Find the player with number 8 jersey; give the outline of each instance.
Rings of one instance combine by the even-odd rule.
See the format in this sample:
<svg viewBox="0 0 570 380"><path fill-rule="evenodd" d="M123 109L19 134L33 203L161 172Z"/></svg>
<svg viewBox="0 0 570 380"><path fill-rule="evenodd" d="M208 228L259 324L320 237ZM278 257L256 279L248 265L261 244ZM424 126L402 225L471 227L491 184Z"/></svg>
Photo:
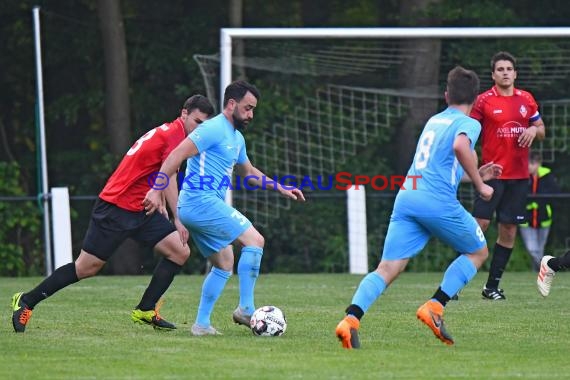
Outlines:
<svg viewBox="0 0 570 380"><path fill-rule="evenodd" d="M451 345L455 342L445 328L442 314L447 302L469 282L486 259L488 254L485 237L475 220L457 200L457 188L465 172L483 199L490 199L494 190L483 182L500 174L501 167L492 163L477 168L477 156L474 150L481 128L480 123L468 116L478 93L479 79L474 72L458 66L449 72L445 96L449 107L428 120L419 139L412 164L408 172L407 181L397 194L386 237L380 262L376 270L365 276L360 283L346 312L346 317L338 324L335 332L344 348L359 348L358 331L361 319L368 309L405 268L410 259L416 256L433 236L448 244L460 254L447 268L440 286L432 297L417 310L416 316L433 331L436 337L446 344ZM417 178L417 188L412 187L411 178Z"/></svg>
<svg viewBox="0 0 570 380"><path fill-rule="evenodd" d="M475 220L457 199L457 190L464 174L464 167L459 160L455 149L458 138L467 146L463 148L476 158L474 148L481 130L479 122L469 117L458 106L451 106L428 120L419 138L413 161L406 178L418 177L416 189L412 190L411 183L404 183L405 190L399 191L396 197L382 257L390 260L408 259L416 255L425 245L433 233L461 253L473 253L485 246L485 241ZM468 162L476 164L471 158Z"/></svg>

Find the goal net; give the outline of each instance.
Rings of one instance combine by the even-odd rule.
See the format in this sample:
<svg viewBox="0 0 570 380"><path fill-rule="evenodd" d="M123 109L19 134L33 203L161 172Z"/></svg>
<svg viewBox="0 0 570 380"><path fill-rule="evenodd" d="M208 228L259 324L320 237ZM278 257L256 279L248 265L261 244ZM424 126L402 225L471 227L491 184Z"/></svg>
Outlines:
<svg viewBox="0 0 570 380"><path fill-rule="evenodd" d="M559 37L570 34L567 28L477 28L371 29L222 29L222 51L211 54L198 54L194 57L201 70L208 97L220 108L221 91L232 79L245 78L261 90L261 99L252 124L246 135L249 156L253 163L268 175L302 187L308 198L307 204L295 204L271 191L235 190L232 195L234 205L245 213L262 231L273 254L267 265L276 266L282 263L296 271L364 272L376 265L380 253L395 194L389 185L382 191L367 185L365 203L350 202L351 192L336 190L338 172L367 176L404 175L411 160L417 137L428 117L444 108L443 93L447 71L458 64L476 71L481 78L481 90L491 87L489 60L496 51L506 50L518 57L518 75L516 86L531 91L539 103L547 128L547 138L532 147L541 152L545 163L552 163L567 154L570 101L565 90L570 79L570 43ZM455 253L434 240L411 265L412 270L437 270L454 258ZM369 257L363 269L354 270L349 264L349 252L362 251ZM475 195L470 185L461 185L459 197L469 211ZM362 232L356 241L350 241L349 229ZM243 44L233 51L245 52L242 56L231 55L232 44ZM365 217L349 222L351 212ZM361 209L348 211L347 204Z"/></svg>

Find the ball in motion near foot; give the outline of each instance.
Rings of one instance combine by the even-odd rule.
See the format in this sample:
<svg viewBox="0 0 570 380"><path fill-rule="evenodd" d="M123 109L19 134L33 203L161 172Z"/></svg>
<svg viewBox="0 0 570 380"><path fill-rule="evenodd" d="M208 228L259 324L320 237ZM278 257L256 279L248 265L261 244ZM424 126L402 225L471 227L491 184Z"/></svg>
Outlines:
<svg viewBox="0 0 570 380"><path fill-rule="evenodd" d="M282 310L275 306L263 306L256 310L251 317L250 324L251 329L254 335L261 336L280 336L285 333L287 326L287 320Z"/></svg>

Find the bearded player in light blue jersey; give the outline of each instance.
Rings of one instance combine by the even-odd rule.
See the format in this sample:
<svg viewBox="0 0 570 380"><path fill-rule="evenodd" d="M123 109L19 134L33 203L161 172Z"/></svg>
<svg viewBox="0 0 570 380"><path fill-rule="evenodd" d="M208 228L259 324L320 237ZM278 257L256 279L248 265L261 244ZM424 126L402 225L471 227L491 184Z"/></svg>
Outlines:
<svg viewBox="0 0 570 380"><path fill-rule="evenodd" d="M488 201L493 193L493 188L483 182L488 179L497 178L503 167L490 163L477 169L478 162L474 147L481 130L480 123L468 116L479 91L479 79L474 72L458 66L449 72L445 96L449 107L428 120L418 142L413 162L408 172L407 179L396 198L387 233L381 260L376 270L366 275L360 283L346 312L346 317L337 325L336 334L345 349L359 348L358 328L363 315L405 268L409 260L417 255L433 235L449 245L461 254L447 268L440 286L432 297L416 311L417 318L427 325L442 342L450 345L454 343L453 339L445 329L443 319L443 310L450 298L457 294L474 276L489 254L484 235L474 218L457 200L457 188L465 172L482 198Z"/></svg>
<svg viewBox="0 0 570 380"><path fill-rule="evenodd" d="M239 303L232 316L234 322L248 326L252 314L255 310L254 301L254 288L259 272L265 239L245 216L224 201L234 167L242 178L249 177L249 184L264 189L274 189L286 197L299 201L306 200L301 190L290 187L285 188L276 182L265 180L265 174L251 164L247 156L244 138L240 131L246 127L253 118L253 114L259 98L259 92L256 87L244 81L235 81L227 87L224 94L223 112L204 123L190 134L165 160L159 171L169 176L173 175L184 159L188 159L186 175L178 200L178 215L183 224L190 230L193 239L202 255L210 260L212 268L204 281L196 320L191 329L193 335L216 335L220 334L211 324L210 318L215 304L232 273L234 264L234 256L231 243L237 241L243 246L237 268L240 298ZM161 190L156 188L149 191L143 203L147 213L153 213L161 204Z"/></svg>

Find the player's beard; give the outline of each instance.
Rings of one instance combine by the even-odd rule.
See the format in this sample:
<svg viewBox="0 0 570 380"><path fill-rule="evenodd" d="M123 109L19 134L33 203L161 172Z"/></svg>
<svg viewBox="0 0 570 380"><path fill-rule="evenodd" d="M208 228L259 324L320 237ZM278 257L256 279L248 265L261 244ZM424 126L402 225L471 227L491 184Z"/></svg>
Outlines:
<svg viewBox="0 0 570 380"><path fill-rule="evenodd" d="M237 112L237 108L233 115L234 126L236 129L241 131L246 129L251 119L242 119Z"/></svg>

